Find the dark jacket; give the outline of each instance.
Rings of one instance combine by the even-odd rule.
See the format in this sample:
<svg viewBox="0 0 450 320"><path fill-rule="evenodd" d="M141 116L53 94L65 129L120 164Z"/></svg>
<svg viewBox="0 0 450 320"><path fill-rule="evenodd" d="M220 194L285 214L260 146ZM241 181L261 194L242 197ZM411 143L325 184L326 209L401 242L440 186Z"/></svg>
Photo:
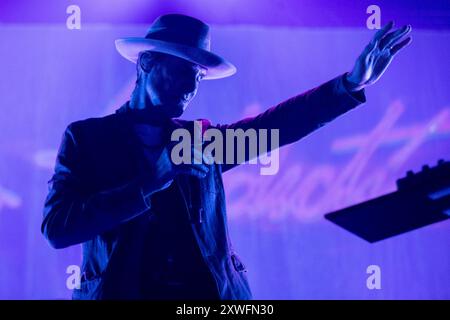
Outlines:
<svg viewBox="0 0 450 320"><path fill-rule="evenodd" d="M74 290L73 299L142 299L139 287L142 270L140 270L146 234L146 222L151 214L151 204L144 200L141 189L140 171L142 159L130 122L132 113L125 105L113 114L100 118L92 118L70 124L64 133L56 161L55 172L49 183L49 192L45 202L42 232L54 248L62 248L82 243L83 253L81 288ZM186 210L185 216L189 221L205 269L214 285L220 299L251 299L251 293L246 276L244 266L233 250L228 233L222 173L230 169L234 165L212 164L207 177L202 179L179 175L176 179ZM222 131L229 128L279 129L280 146L294 142L366 100L363 91L351 94L344 88L342 75L316 88L281 103L254 117L244 119L233 124L212 126L209 121L203 120L203 130L214 127ZM173 119L169 121L172 128L191 127L193 122Z"/></svg>

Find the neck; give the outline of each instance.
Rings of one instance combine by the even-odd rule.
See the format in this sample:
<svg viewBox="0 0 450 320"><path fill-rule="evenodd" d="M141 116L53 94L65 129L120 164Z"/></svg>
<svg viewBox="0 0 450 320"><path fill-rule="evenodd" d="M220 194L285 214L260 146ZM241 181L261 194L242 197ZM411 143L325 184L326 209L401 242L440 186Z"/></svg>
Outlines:
<svg viewBox="0 0 450 320"><path fill-rule="evenodd" d="M131 96L129 106L131 109L140 110L149 109L153 106L147 93L145 89L145 86L142 85L140 81L139 81L136 86Z"/></svg>
<svg viewBox="0 0 450 320"><path fill-rule="evenodd" d="M162 108L154 106L151 101L149 96L144 86L140 80L136 86L132 94L128 105L129 109L135 110L136 111L140 111L138 116L143 119L149 117L153 119L163 119L170 118L163 112Z"/></svg>

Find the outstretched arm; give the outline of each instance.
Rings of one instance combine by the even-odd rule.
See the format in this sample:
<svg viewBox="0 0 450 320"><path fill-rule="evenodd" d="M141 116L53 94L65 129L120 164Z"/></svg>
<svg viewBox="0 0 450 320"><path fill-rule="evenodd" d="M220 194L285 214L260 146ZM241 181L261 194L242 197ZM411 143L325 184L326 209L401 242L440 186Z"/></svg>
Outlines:
<svg viewBox="0 0 450 320"><path fill-rule="evenodd" d="M393 21L377 32L371 41L365 48L356 61L352 71L344 74L317 87L304 93L289 99L277 105L254 117L247 118L231 124L217 126L225 136L226 129L240 129L244 130L251 129L279 129L279 147L295 142L346 112L365 102L364 88L376 82L383 74L396 54L411 42L411 38L401 39L411 31L411 26L405 26L395 31L388 33L393 26ZM250 154L249 150L245 151L247 161L262 154L258 150L257 154ZM222 167L223 172L237 165L225 163Z"/></svg>

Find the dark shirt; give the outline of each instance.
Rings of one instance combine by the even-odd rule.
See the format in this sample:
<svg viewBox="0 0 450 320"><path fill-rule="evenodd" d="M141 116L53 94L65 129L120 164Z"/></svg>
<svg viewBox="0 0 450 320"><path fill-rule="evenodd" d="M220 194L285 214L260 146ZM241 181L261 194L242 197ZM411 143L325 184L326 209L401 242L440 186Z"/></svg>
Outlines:
<svg viewBox="0 0 450 320"><path fill-rule="evenodd" d="M203 261L192 232L188 214L176 180L168 188L153 195L151 212L148 217L148 227L147 242L144 246L142 269L144 274L142 276L142 290L144 298L153 299L216 299L216 292ZM201 286L198 284L206 284Z"/></svg>
<svg viewBox="0 0 450 320"><path fill-rule="evenodd" d="M143 247L142 276L141 287L143 298L148 299L217 299L217 294L193 234L189 213L176 178L167 189L157 192L151 196L151 208L148 214L146 242ZM143 110L130 110L130 120L135 124L146 124L164 127L163 139L167 142L170 136L170 123L167 119L156 117L151 113L147 113ZM200 282L208 285L199 286Z"/></svg>

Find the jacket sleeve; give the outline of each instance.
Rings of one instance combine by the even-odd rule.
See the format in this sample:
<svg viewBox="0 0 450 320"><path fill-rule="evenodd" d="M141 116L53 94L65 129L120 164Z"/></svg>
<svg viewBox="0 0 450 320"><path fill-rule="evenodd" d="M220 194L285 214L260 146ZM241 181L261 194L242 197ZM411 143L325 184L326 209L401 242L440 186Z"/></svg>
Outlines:
<svg viewBox="0 0 450 320"><path fill-rule="evenodd" d="M41 228L42 233L54 248L62 248L87 241L104 232L109 230L130 219L144 212L150 208L149 201L144 197L139 181L135 180L125 185L109 190L105 190L95 194L88 194L86 186L82 178L82 172L79 149L71 125L65 130L57 156L54 175L49 182L49 188L44 207L44 216Z"/></svg>
<svg viewBox="0 0 450 320"><path fill-rule="evenodd" d="M360 104L366 101L364 90L352 93L347 90L344 83L344 74L333 79L313 89L284 101L260 114L254 117L246 118L231 124L214 126L226 136L226 129L241 129L245 131L248 129L254 129L257 131L260 129L278 129L279 136L278 147L280 147L294 142L309 134L339 116L354 108ZM249 150L247 143L245 146L245 161L252 159L265 153L258 149L256 153ZM241 163L235 160L231 163L226 163L226 154L228 149L226 147L223 152L225 154L222 166L222 173ZM271 136L269 132L267 134L268 140L267 149L272 150ZM234 157L238 151L235 144ZM261 146L258 140L258 146Z"/></svg>

